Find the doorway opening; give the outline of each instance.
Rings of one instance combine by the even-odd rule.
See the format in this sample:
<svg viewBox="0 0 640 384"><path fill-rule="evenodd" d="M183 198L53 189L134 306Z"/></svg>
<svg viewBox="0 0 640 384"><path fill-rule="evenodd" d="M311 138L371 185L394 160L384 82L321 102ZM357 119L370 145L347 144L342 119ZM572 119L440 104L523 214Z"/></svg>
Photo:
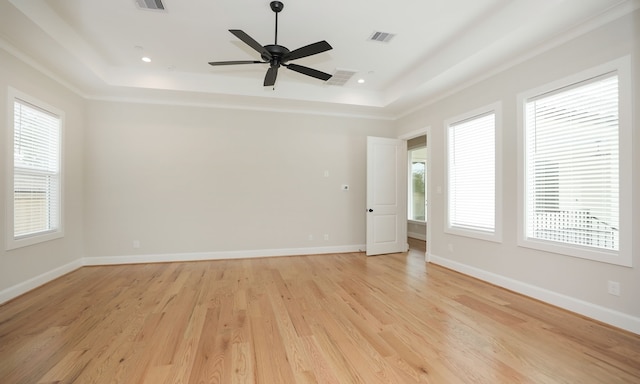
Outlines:
<svg viewBox="0 0 640 384"><path fill-rule="evenodd" d="M400 137L407 141L407 238L407 243L411 251L416 251L424 254L426 260L428 254L429 198L430 160L429 146L428 139L428 128Z"/></svg>

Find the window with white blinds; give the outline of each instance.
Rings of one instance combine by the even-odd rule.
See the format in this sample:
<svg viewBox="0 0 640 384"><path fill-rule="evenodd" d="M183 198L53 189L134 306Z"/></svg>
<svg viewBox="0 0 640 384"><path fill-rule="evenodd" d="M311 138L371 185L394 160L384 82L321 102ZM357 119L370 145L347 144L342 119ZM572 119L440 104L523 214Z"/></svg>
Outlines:
<svg viewBox="0 0 640 384"><path fill-rule="evenodd" d="M471 235L472 237L493 236L496 231L496 112L492 110L471 116L452 120L447 124L447 180L448 184L447 197L447 229L450 233L461 229L464 235Z"/></svg>
<svg viewBox="0 0 640 384"><path fill-rule="evenodd" d="M48 110L31 101L26 101L18 97L13 97L13 119L12 123L13 153L12 203L13 217L11 232L11 243L8 248L21 246L19 242L26 239L25 245L58 237L61 231L61 140L62 118L59 113Z"/></svg>
<svg viewBox="0 0 640 384"><path fill-rule="evenodd" d="M527 99L525 106L525 186L526 238L569 245L616 251L620 250L620 187L619 114L618 110L619 86L619 76L613 72Z"/></svg>

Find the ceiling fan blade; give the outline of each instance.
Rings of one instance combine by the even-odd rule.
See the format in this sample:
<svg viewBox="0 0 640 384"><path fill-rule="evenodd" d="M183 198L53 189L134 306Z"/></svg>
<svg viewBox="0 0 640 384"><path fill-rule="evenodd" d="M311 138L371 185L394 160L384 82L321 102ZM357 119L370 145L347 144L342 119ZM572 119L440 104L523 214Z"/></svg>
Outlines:
<svg viewBox="0 0 640 384"><path fill-rule="evenodd" d="M263 86L271 86L275 85L275 83L277 76L278 71L278 67L270 67L267 72L264 81Z"/></svg>
<svg viewBox="0 0 640 384"><path fill-rule="evenodd" d="M241 30L228 30L230 32L246 44L261 54L262 57L266 57L271 60L272 55L261 45L247 34Z"/></svg>
<svg viewBox="0 0 640 384"><path fill-rule="evenodd" d="M293 64L283 64L289 69L303 74L309 76L325 81L329 80L332 76L332 75L324 72L307 67L299 65Z"/></svg>
<svg viewBox="0 0 640 384"><path fill-rule="evenodd" d="M287 54L285 54L282 61L287 61L309 56L324 52L332 49L332 46L324 40L319 42L318 42L296 49L292 51Z"/></svg>
<svg viewBox="0 0 640 384"><path fill-rule="evenodd" d="M254 64L261 63L263 64L267 62L257 61L223 61L221 62L210 62L207 64L214 66L234 65L243 64Z"/></svg>

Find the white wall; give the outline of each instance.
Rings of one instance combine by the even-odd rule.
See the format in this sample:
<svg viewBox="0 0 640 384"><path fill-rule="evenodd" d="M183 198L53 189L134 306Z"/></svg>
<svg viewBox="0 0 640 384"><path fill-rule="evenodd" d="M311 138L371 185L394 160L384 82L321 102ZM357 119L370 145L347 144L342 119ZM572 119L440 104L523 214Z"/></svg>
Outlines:
<svg viewBox="0 0 640 384"><path fill-rule="evenodd" d="M0 255L0 303L8 299L35 287L51 279L80 266L83 253L83 149L84 101L75 94L0 48L0 125L2 129L0 136L0 168L2 172L0 179ZM64 238L17 249L6 251L5 243L7 186L7 157L13 153L13 149L7 147L7 128L8 120L7 93L8 87L12 87L65 112L63 172L64 182L64 214L65 234Z"/></svg>
<svg viewBox="0 0 640 384"><path fill-rule="evenodd" d="M427 232L426 223L411 221L407 221L407 233L408 237L411 237L417 239L424 240L426 241Z"/></svg>
<svg viewBox="0 0 640 384"><path fill-rule="evenodd" d="M192 259L229 256L234 252L249 255L256 250L279 250L270 253L318 253L332 249L357 250L365 243L365 215L366 135L390 137L396 134L392 122L354 118L306 115L287 113L94 101L89 103L85 158L86 254L89 263L128 260ZM342 183L350 186L348 193L340 190ZM140 248L133 248L133 240L140 240Z"/></svg>
<svg viewBox="0 0 640 384"><path fill-rule="evenodd" d="M640 175L640 135L638 128L640 105L640 10L632 14L555 48L402 118L398 123L398 136L425 126L431 126L431 150L430 219L431 243L429 248L432 261L474 275L570 309L640 332ZM633 234L634 242L633 269L523 248L516 245L517 233L517 150L516 94L626 55L632 55L635 97L634 102L635 119L634 124L634 213ZM445 154L443 120L497 101L503 102L503 240L501 244L444 234L444 194L435 193L439 185L444 189ZM607 293L607 280L619 281L622 287L622 295L618 298Z"/></svg>

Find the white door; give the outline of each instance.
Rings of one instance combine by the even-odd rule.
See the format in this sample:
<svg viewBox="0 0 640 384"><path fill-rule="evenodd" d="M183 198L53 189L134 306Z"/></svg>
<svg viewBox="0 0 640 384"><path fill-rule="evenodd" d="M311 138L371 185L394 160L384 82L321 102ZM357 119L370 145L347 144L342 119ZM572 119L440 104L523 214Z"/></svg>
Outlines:
<svg viewBox="0 0 640 384"><path fill-rule="evenodd" d="M366 252L367 256L390 253L403 252L408 249L407 242L406 198L407 184L407 158L406 141L395 139L367 137L367 214Z"/></svg>

